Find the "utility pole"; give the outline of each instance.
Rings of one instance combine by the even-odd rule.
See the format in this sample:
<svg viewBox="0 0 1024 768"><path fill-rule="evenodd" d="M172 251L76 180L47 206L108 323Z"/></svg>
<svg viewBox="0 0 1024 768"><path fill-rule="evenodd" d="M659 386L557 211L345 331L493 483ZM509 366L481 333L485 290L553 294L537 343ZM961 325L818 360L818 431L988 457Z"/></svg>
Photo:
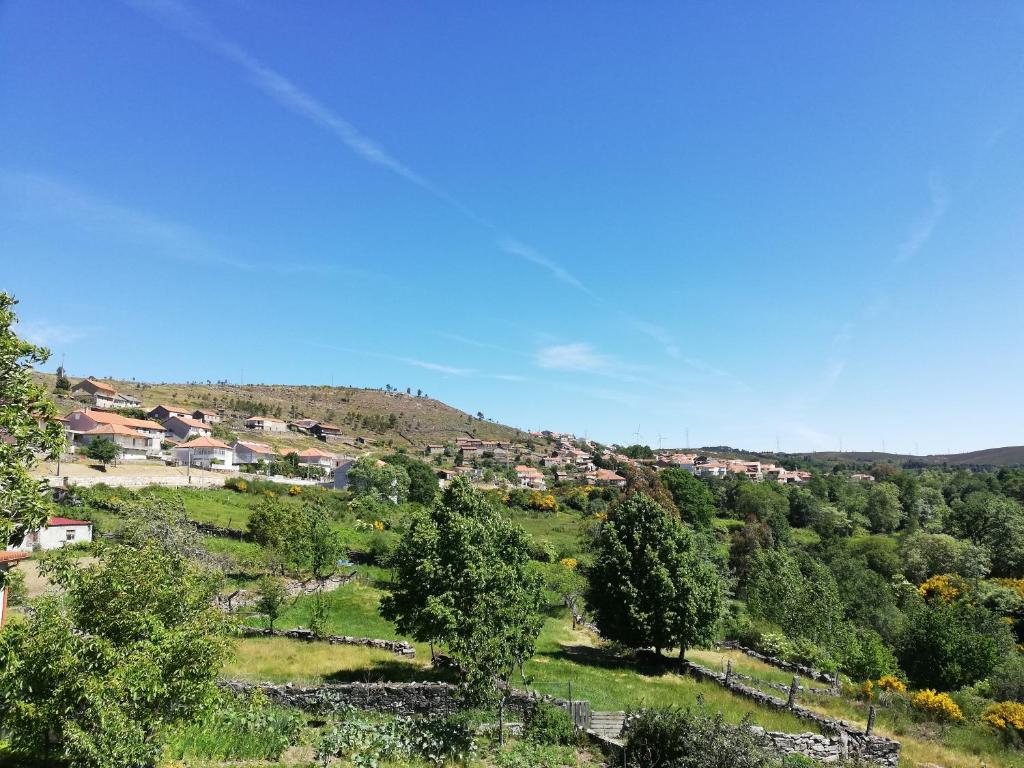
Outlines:
<svg viewBox="0 0 1024 768"><path fill-rule="evenodd" d="M690 434L689 427L686 427L686 449L689 450L690 446Z"/></svg>

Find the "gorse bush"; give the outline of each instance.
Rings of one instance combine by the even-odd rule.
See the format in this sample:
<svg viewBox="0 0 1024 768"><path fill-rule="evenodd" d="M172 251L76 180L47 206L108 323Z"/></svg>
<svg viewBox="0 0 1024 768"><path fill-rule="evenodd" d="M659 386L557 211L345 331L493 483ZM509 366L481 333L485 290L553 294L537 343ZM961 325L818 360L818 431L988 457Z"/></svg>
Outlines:
<svg viewBox="0 0 1024 768"><path fill-rule="evenodd" d="M631 763L649 768L762 768L775 762L759 743L745 720L738 726L726 725L720 713L712 715L701 709L664 708L660 709L644 709L629 715L627 745Z"/></svg>
<svg viewBox="0 0 1024 768"><path fill-rule="evenodd" d="M1024 732L1024 704L1014 701L1004 701L991 705L982 716L982 721L994 728L1010 742L1019 743Z"/></svg>
<svg viewBox="0 0 1024 768"><path fill-rule="evenodd" d="M911 703L914 708L929 718L941 722L959 722L963 720L963 715L959 707L947 693L939 693L932 689L924 689L912 695Z"/></svg>

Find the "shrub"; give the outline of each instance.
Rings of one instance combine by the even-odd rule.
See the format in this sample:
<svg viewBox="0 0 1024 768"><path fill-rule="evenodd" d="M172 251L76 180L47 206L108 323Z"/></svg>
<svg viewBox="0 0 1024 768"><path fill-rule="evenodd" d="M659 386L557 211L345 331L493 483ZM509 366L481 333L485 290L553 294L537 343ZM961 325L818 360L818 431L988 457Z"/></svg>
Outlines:
<svg viewBox="0 0 1024 768"><path fill-rule="evenodd" d="M758 742L745 721L737 727L725 724L720 713L712 715L701 709L664 708L642 710L629 716L627 747L632 763L650 768L760 768L773 762Z"/></svg>
<svg viewBox="0 0 1024 768"><path fill-rule="evenodd" d="M7 597L9 604L13 606L23 604L27 598L27 590L25 584L25 578L23 573L16 568L6 574L6 579L5 583L7 590Z"/></svg>
<svg viewBox="0 0 1024 768"><path fill-rule="evenodd" d="M241 493L247 492L249 487L247 482L243 478L232 477L225 480L224 485L225 488Z"/></svg>
<svg viewBox="0 0 1024 768"><path fill-rule="evenodd" d="M932 689L924 689L914 694L911 700L912 706L917 710L932 719L941 722L959 722L964 719L961 710L952 698L947 693L938 693Z"/></svg>
<svg viewBox="0 0 1024 768"><path fill-rule="evenodd" d="M897 677L891 674L882 676L876 683L877 687L881 691L900 693L906 693L907 688L904 682Z"/></svg>
<svg viewBox="0 0 1024 768"><path fill-rule="evenodd" d="M797 753L789 753L783 759L782 764L783 768L816 768L819 764L810 757Z"/></svg>
<svg viewBox="0 0 1024 768"><path fill-rule="evenodd" d="M528 741L516 741L495 756L494 764L499 768L561 768L567 765L575 765L577 759L574 751L571 747L540 744Z"/></svg>
<svg viewBox="0 0 1024 768"><path fill-rule="evenodd" d="M765 655L781 659L787 659L793 655L794 648L793 643L784 635L775 632L762 634L758 639L756 650Z"/></svg>
<svg viewBox="0 0 1024 768"><path fill-rule="evenodd" d="M989 679L989 688L992 698L1001 701L1015 701L1024 703L1024 658L1018 652L1007 656L993 671Z"/></svg>
<svg viewBox="0 0 1024 768"><path fill-rule="evenodd" d="M1024 734L1024 704L1014 701L1004 701L991 705L982 716L982 721L993 727L1008 739L1014 742L1019 741L1021 734Z"/></svg>
<svg viewBox="0 0 1024 768"><path fill-rule="evenodd" d="M918 589L919 594L927 600L939 599L945 602L950 602L960 595L962 588L961 580L957 576L948 574L932 576L920 585Z"/></svg>
<svg viewBox="0 0 1024 768"><path fill-rule="evenodd" d="M297 496L302 494L302 487L295 485L291 485L288 490L288 494L291 496Z"/></svg>
<svg viewBox="0 0 1024 768"><path fill-rule="evenodd" d="M572 720L567 710L549 703L541 701L537 704L526 723L525 736L528 740L540 744L567 745L572 743L575 735Z"/></svg>
<svg viewBox="0 0 1024 768"><path fill-rule="evenodd" d="M473 732L465 718L459 715L440 718L410 718L374 719L350 711L344 713L344 719L324 735L316 749L316 758L321 766L329 766L335 757L344 757L356 768L376 768L381 762L416 757L438 767L453 759L465 762L476 750Z"/></svg>
<svg viewBox="0 0 1024 768"><path fill-rule="evenodd" d="M221 697L206 715L172 732L168 744L168 757L179 760L189 757L213 760L277 760L288 747L296 743L305 719L295 711L272 707L261 693L256 692L245 698L235 699L228 696Z"/></svg>

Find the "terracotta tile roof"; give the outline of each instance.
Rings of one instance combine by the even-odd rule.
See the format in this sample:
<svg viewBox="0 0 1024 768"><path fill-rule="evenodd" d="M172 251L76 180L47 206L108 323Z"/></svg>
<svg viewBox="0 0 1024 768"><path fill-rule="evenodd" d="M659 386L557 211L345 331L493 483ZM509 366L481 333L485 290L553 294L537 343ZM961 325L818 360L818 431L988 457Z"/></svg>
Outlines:
<svg viewBox="0 0 1024 768"><path fill-rule="evenodd" d="M595 476L598 480L619 481L624 481L625 478L612 470L602 469L598 469L595 474Z"/></svg>
<svg viewBox="0 0 1024 768"><path fill-rule="evenodd" d="M98 436L107 435L118 435L146 439L146 436L137 431L123 425L117 424L103 424L81 434Z"/></svg>
<svg viewBox="0 0 1024 768"><path fill-rule="evenodd" d="M47 524L48 527L74 526L81 525L93 525L90 521L61 517L49 517Z"/></svg>
<svg viewBox="0 0 1024 768"><path fill-rule="evenodd" d="M84 414L99 424L114 424L128 427L136 429L146 429L150 430L163 431L163 426L158 423L148 420L143 420L126 417L119 414L89 409L82 411L76 411ZM65 418L70 419L74 412Z"/></svg>
<svg viewBox="0 0 1024 768"><path fill-rule="evenodd" d="M29 553L11 550L13 551L0 551L0 563L9 562L16 562L25 559L29 556Z"/></svg>
<svg viewBox="0 0 1024 768"><path fill-rule="evenodd" d="M265 454L277 455L277 451L272 447L266 444L254 442L242 441L237 441L235 445L240 445L252 452L256 453Z"/></svg>
<svg viewBox="0 0 1024 768"><path fill-rule="evenodd" d="M333 459L336 458L334 454L320 450L320 449L313 447L296 453L299 458L329 458Z"/></svg>
<svg viewBox="0 0 1024 768"><path fill-rule="evenodd" d="M226 450L231 450L230 446L216 439L208 437L200 437L193 440L182 443L177 446L176 450L191 448L218 448Z"/></svg>
<svg viewBox="0 0 1024 768"><path fill-rule="evenodd" d="M75 386L77 387L88 383L98 390L112 394L116 394L116 390L108 385L96 380L88 378L81 381Z"/></svg>
<svg viewBox="0 0 1024 768"><path fill-rule="evenodd" d="M268 422L285 423L282 419L272 418L274 417L256 416L251 416L247 418L246 417L245 421L261 421Z"/></svg>

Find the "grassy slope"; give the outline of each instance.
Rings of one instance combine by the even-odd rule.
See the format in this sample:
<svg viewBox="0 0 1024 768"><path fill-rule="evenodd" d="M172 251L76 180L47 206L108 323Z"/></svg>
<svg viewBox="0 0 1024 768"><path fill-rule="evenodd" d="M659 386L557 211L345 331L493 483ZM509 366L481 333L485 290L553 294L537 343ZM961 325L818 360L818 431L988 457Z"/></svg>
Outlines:
<svg viewBox="0 0 1024 768"><path fill-rule="evenodd" d="M257 401L280 410L281 419L291 419L293 411L301 417L330 421L341 426L344 434L351 438L362 436L371 441L409 447L449 441L461 436L472 436L480 438L525 441L526 435L511 427L472 418L466 413L435 399L364 388L252 384L243 386L230 384L147 383L105 380L121 393L140 397L146 409L162 404L198 408L223 408L231 400ZM344 421L349 411L364 416L397 416L398 422L396 428L377 433ZM323 445L313 439L293 434L283 436L260 434L260 440L278 445ZM226 424L245 433L240 421L250 414L239 411L228 411ZM55 378L52 374L36 373L36 377L52 391ZM61 399L57 401L63 412L82 405L70 400ZM76 383L81 377L71 376L71 382Z"/></svg>

